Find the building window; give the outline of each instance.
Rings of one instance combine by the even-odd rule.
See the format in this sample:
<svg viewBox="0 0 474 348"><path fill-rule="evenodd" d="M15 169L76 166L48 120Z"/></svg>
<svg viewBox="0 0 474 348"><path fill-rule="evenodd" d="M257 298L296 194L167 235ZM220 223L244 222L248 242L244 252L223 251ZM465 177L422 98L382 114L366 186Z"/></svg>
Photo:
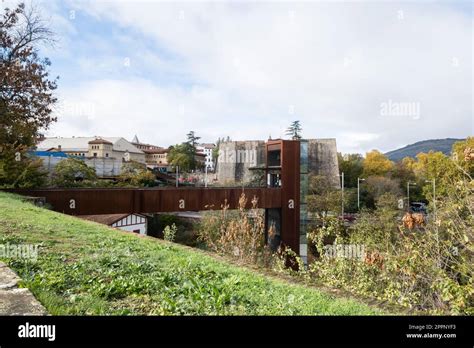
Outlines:
<svg viewBox="0 0 474 348"><path fill-rule="evenodd" d="M106 153L105 157L108 157L109 155L110 154Z"/></svg>
<svg viewBox="0 0 474 348"><path fill-rule="evenodd" d="M96 157L97 157L97 153L93 153L93 156Z"/></svg>

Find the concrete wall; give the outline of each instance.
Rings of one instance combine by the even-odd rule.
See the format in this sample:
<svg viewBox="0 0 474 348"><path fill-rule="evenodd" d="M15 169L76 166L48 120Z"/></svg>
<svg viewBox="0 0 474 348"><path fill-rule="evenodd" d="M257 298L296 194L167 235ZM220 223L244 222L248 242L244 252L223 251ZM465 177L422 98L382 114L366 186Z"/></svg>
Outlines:
<svg viewBox="0 0 474 348"><path fill-rule="evenodd" d="M252 176L252 172L248 170L249 167L260 166L264 166L265 162L265 141L234 141L221 143L219 147L219 155L217 163L217 179L219 184L224 185L251 181ZM309 172L312 174L323 175L329 177L335 186L340 186L338 176L339 172L337 156L337 148L335 139L308 139ZM254 153L253 157L246 161L242 160L246 152L250 154Z"/></svg>
<svg viewBox="0 0 474 348"><path fill-rule="evenodd" d="M120 175L122 166L122 160L114 158L83 158L84 162L89 166L95 169L97 176L102 177L107 177L116 176ZM38 156L43 162L43 166L49 173L53 172L55 167L61 160L65 159L64 157Z"/></svg>
<svg viewBox="0 0 474 348"><path fill-rule="evenodd" d="M340 187L339 171L337 155L336 139L308 139L308 160L309 158L308 169L309 173L313 175L322 175L329 178L335 187Z"/></svg>
<svg viewBox="0 0 474 348"><path fill-rule="evenodd" d="M265 141L233 141L231 142L224 142L219 145L219 154L217 162L217 179L220 184L228 184L249 182L252 178L253 175L249 168L264 164L265 160Z"/></svg>

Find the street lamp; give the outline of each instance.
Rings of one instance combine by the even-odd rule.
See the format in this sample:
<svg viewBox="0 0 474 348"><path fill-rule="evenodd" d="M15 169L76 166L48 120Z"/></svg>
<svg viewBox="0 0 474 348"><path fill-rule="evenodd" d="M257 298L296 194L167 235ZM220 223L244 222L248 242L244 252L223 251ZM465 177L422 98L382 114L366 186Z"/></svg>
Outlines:
<svg viewBox="0 0 474 348"><path fill-rule="evenodd" d="M360 209L360 183L361 181L365 181L365 179L361 178L358 177L357 180L357 206L359 211Z"/></svg>
<svg viewBox="0 0 474 348"><path fill-rule="evenodd" d="M426 183L431 183L433 188L433 200L432 198L433 204L433 218L434 226L437 226L436 223L436 181L434 177L432 180L425 180ZM437 253L437 260L438 266L439 268L441 264L440 257L439 237L439 228L435 227L436 231L436 235Z"/></svg>
<svg viewBox="0 0 474 348"><path fill-rule="evenodd" d="M176 187L180 186L179 185L179 166L176 166Z"/></svg>
<svg viewBox="0 0 474 348"><path fill-rule="evenodd" d="M409 213L410 209L410 185L415 186L417 185L415 184L417 183L413 182L408 181L407 184L407 210Z"/></svg>
<svg viewBox="0 0 474 348"><path fill-rule="evenodd" d="M337 176L341 177L341 204L342 220L344 223L344 172L341 172L341 174Z"/></svg>
<svg viewBox="0 0 474 348"><path fill-rule="evenodd" d="M434 177L432 180L425 180L426 183L431 183L433 188L433 221L436 221L436 181Z"/></svg>

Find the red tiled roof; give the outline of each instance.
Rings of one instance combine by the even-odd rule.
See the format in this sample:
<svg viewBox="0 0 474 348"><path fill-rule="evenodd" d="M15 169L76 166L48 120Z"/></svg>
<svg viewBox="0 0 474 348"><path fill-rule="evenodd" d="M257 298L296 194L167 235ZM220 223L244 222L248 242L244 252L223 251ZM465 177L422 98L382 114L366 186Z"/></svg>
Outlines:
<svg viewBox="0 0 474 348"><path fill-rule="evenodd" d="M88 144L106 144L113 145L113 143L104 139L100 138L98 138L94 140L88 142Z"/></svg>

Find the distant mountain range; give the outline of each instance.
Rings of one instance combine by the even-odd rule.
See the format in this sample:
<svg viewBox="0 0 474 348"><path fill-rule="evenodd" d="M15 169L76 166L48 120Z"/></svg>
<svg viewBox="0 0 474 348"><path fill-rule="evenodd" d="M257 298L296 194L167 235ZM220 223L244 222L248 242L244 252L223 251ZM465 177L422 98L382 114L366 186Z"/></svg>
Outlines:
<svg viewBox="0 0 474 348"><path fill-rule="evenodd" d="M458 141L463 141L464 139L445 138L447 139L436 139L426 140L414 143L406 146L402 148L387 152L385 154L390 160L394 161L398 161L406 157L415 157L418 153L423 152L436 151L434 152L440 151L447 155L451 154L452 144Z"/></svg>

